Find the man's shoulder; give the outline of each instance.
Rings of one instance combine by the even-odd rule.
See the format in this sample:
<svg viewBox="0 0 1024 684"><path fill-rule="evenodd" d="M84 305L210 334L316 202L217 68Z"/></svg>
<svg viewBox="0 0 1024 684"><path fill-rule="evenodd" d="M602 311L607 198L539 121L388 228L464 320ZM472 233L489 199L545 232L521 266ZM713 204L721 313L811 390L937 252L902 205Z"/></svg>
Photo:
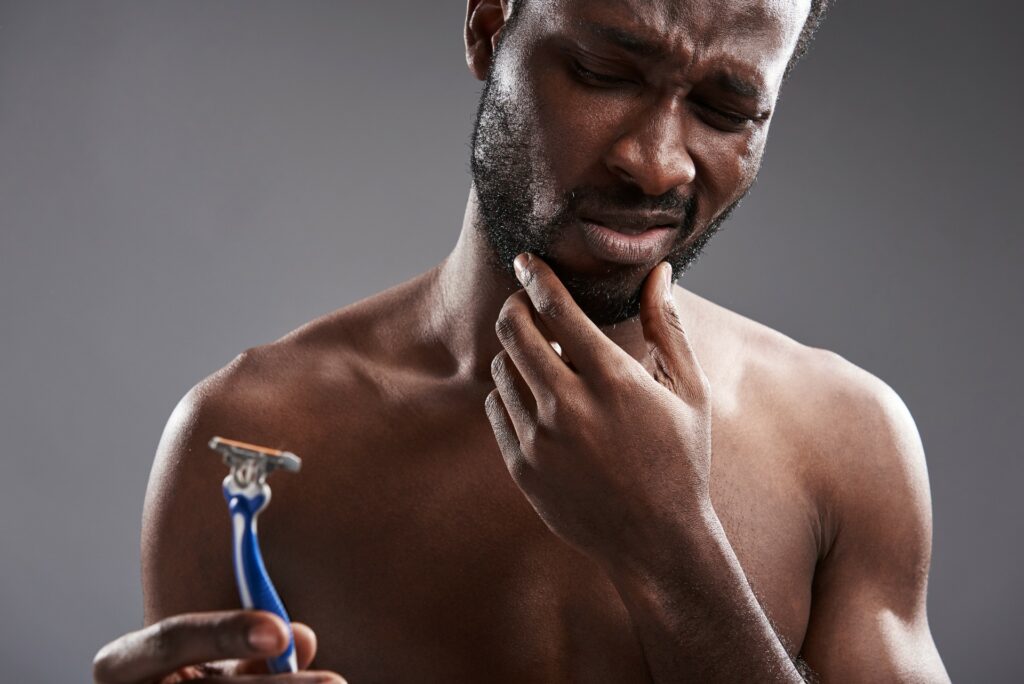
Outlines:
<svg viewBox="0 0 1024 684"><path fill-rule="evenodd" d="M715 369L730 379L722 414L744 433L756 435L755 442L763 446L756 457L772 459L769 468L789 471L796 477L814 510L821 558L835 552L840 528L844 530L846 556L880 564L895 553L906 559L908 574L926 572L931 524L929 483L923 446L914 419L900 395L883 380L835 352L803 344L767 326L706 301L689 300L697 310L697 319L715 327L714 339L703 341L707 349L713 342L726 348Z"/></svg>
<svg viewBox="0 0 1024 684"><path fill-rule="evenodd" d="M696 309L697 320L713 325L716 331L714 338L704 343L721 345L726 351L715 354L718 372L728 379L732 400L775 424L792 440L796 440L800 452L816 472L827 477L845 477L855 472L872 477L924 472L923 450L915 423L903 399L887 382L834 351L802 343L775 329L688 292L687 302Z"/></svg>
<svg viewBox="0 0 1024 684"><path fill-rule="evenodd" d="M157 447L146 495L142 551L146 622L174 614L213 607L230 607L235 599L230 572L218 573L208 581L198 575L194 564L182 559L199 557L230 567L227 547L217 541L230 535L218 484L228 471L207 445L214 435L296 452L302 456L305 469L318 466L317 461L336 452L325 445L328 430L347 440L359 433L352 422L371 409L373 392L372 337L381 333L362 302L319 318L273 342L245 350L220 369L193 385L172 411ZM275 485L275 496L288 500L289 488L296 486L284 478Z"/></svg>
<svg viewBox="0 0 1024 684"><path fill-rule="evenodd" d="M416 353L416 341L409 332L416 307L416 283L414 279L314 319L271 342L247 348L223 367L197 383L184 398L179 410L190 414L198 412L215 416L259 415L266 428L274 431L280 421L293 421L296 414L315 415L325 410L350 415L341 404L359 397L365 405L385 383L387 375L401 372L404 361Z"/></svg>

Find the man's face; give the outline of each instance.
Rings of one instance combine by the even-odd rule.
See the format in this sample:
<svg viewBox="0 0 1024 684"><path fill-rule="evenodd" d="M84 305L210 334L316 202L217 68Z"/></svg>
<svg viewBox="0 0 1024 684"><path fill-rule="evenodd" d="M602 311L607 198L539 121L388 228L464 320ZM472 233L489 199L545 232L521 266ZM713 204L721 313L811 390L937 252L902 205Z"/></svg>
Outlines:
<svg viewBox="0 0 1024 684"><path fill-rule="evenodd" d="M583 310L601 326L636 315L643 278L660 260L671 262L678 277L694 259L753 182L759 167L771 115L785 68L809 9L809 0L753 0L689 2L678 0L529 0L504 30L485 82L473 135L472 172L485 232L499 266L510 271L514 255L527 250L544 258L558 274Z"/></svg>

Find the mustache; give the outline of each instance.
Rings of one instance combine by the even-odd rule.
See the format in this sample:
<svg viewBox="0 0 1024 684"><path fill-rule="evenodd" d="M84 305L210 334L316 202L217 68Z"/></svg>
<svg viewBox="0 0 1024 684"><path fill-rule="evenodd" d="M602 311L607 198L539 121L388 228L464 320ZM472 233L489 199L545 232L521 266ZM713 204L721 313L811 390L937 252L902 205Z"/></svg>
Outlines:
<svg viewBox="0 0 1024 684"><path fill-rule="evenodd" d="M684 196L675 189L658 196L647 195L634 186L619 186L611 188L599 188L592 186L581 186L567 193L567 201L563 212L563 218L568 221L581 215L658 214L669 214L675 218L675 223L689 232L693 225L697 211L696 196Z"/></svg>

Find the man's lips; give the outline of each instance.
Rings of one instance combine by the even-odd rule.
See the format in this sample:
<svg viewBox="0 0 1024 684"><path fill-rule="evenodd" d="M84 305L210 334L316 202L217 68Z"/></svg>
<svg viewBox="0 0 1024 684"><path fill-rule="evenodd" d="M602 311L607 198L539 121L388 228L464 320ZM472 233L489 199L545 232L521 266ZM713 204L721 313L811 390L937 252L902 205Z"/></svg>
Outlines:
<svg viewBox="0 0 1024 684"><path fill-rule="evenodd" d="M597 211L584 211L579 216L583 222L605 226L623 234L632 235L641 233L652 228L669 228L681 226L684 217L675 214L664 212L624 212L612 213Z"/></svg>
<svg viewBox="0 0 1024 684"><path fill-rule="evenodd" d="M639 265L652 263L667 254L677 238L678 224L659 225L648 223L646 217L641 221L632 221L627 224L617 223L609 225L582 216L579 223L584 242L593 256L605 261L627 265Z"/></svg>

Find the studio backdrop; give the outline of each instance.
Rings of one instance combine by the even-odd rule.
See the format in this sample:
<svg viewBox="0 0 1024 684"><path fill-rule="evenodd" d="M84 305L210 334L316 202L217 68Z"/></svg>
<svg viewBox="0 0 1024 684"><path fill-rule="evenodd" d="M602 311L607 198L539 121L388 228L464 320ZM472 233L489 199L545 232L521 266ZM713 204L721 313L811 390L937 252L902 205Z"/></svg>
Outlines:
<svg viewBox="0 0 1024 684"><path fill-rule="evenodd" d="M447 254L458 235L468 188L469 136L480 86L465 67L462 40L463 2L354 2L243 0L0 0L0 616L0 678L14 682L85 682L96 648L141 624L139 537L143 495L157 439L172 408L189 387L246 348L272 340L307 321L428 269ZM759 180L749 196L680 285L810 345L832 349L886 381L903 397L917 421L928 456L936 522L929 613L937 645L955 682L1014 682L1024 673L1021 521L1022 325L1021 92L1021 7L997 2L838 0L811 50L782 91Z"/></svg>

